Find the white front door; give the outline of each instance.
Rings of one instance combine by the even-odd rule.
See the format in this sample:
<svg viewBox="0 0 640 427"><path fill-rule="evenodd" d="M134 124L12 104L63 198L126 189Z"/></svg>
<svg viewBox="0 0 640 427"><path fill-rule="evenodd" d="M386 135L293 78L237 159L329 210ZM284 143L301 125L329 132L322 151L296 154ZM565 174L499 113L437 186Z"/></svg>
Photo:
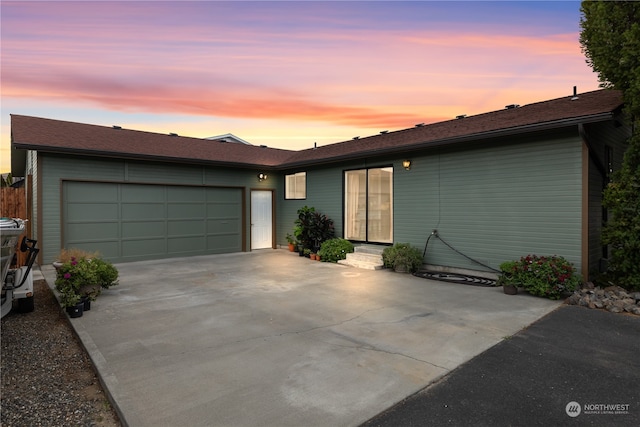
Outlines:
<svg viewBox="0 0 640 427"><path fill-rule="evenodd" d="M251 250L255 249L272 248L272 191L251 191Z"/></svg>

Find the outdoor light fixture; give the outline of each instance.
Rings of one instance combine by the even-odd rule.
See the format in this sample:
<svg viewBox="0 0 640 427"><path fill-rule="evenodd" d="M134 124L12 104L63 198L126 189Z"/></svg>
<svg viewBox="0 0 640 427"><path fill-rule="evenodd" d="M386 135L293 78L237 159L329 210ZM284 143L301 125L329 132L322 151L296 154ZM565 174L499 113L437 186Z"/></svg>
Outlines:
<svg viewBox="0 0 640 427"><path fill-rule="evenodd" d="M405 170L410 170L411 166L411 160L410 160L406 159L408 160L403 160L402 164Z"/></svg>
<svg viewBox="0 0 640 427"><path fill-rule="evenodd" d="M258 176L259 181L261 181L261 182L267 179L267 174L263 173L259 173Z"/></svg>

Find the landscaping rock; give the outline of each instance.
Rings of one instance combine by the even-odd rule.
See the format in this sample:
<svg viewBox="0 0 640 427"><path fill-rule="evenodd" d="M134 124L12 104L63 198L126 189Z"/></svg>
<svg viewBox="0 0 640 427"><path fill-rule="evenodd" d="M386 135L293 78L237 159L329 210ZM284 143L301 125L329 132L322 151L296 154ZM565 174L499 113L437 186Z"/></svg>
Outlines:
<svg viewBox="0 0 640 427"><path fill-rule="evenodd" d="M636 315L640 315L640 292L628 292L618 286L609 286L603 289L598 287L594 287L592 283L588 283L581 289L577 290L566 299L565 303L571 305L577 305L594 309L603 309L615 313L630 313Z"/></svg>

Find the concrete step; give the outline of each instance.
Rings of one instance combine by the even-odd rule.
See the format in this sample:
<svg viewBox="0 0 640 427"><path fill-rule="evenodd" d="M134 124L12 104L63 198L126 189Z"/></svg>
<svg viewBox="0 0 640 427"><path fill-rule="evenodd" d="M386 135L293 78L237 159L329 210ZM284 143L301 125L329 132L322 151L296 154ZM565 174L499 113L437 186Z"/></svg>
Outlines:
<svg viewBox="0 0 640 427"><path fill-rule="evenodd" d="M385 247L366 245L359 245L354 248L355 252L347 254L346 259L337 262L341 264L363 269L376 270L383 268L382 253Z"/></svg>
<svg viewBox="0 0 640 427"><path fill-rule="evenodd" d="M382 256L383 251L386 247L387 246L371 245L358 245L354 247L355 254L356 253L363 253L376 254Z"/></svg>

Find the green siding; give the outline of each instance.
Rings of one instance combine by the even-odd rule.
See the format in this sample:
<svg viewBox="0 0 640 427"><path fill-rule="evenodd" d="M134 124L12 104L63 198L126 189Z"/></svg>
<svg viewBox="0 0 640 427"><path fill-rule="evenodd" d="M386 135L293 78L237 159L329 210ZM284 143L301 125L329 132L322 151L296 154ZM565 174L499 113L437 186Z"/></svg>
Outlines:
<svg viewBox="0 0 640 427"><path fill-rule="evenodd" d="M41 164L38 177L42 187L41 209L35 212L41 214L42 235L39 240L44 264L52 262L63 246L62 237L62 181L87 181L108 185L112 183L159 184L158 189L179 185L181 189L190 188L183 186L206 187L216 187L220 195L226 192L242 192L244 196L239 206L228 203L225 197L209 197L199 209L189 202L190 191L174 193L175 200L166 209L176 213L180 211L181 219L207 216L206 224L197 230L210 235L199 239L194 236L176 238L163 242L164 237L157 233L155 242L158 246L157 256L173 247L177 250L194 244L204 247L217 244L230 248L236 245L234 237L225 235L225 231L240 229L244 234L244 245L250 248L248 215L238 216L235 209L250 209L249 189L273 189L278 185L279 175L270 171L268 181L259 182L257 176L258 170L179 165L164 163L53 155L39 153ZM160 223L166 216L152 190L138 191L131 185L123 194L121 209L125 218L131 219L143 214L156 220L122 222L123 231L139 237L146 237L147 242L159 231ZM105 216L105 212L112 208L107 205L86 208L92 209L97 218ZM104 243L102 253L118 253L114 243ZM128 250L136 252L142 244L128 242ZM88 232L88 225L71 232L77 234Z"/></svg>
<svg viewBox="0 0 640 427"><path fill-rule="evenodd" d="M437 229L442 239L466 255L495 268L503 261L531 253L564 256L579 267L581 242L581 143L577 136L553 140L513 141L519 144L498 144L462 151L441 150L425 156L413 157L411 171L397 172L395 176L395 242L409 242L422 248L433 229ZM430 264L473 269L485 269L454 252L437 239L431 238L425 261ZM401 169L399 162L396 171Z"/></svg>
<svg viewBox="0 0 640 427"><path fill-rule="evenodd" d="M316 169L307 169L307 200L278 200L279 222L279 244L286 244L285 235L292 230L298 207L311 206L335 219L337 236L343 236L343 174L345 170L385 166L392 163L394 167L394 242L408 242L423 249L432 230L437 229L441 238L466 255L495 268L503 261L531 253L564 255L580 269L582 181L581 144L577 130L573 129L562 137L550 138L546 136L493 143L459 150L441 148L384 160L373 158ZM429 244L425 263L465 269L487 270L456 253L433 237ZM402 160L406 158L412 159L410 171L403 170ZM284 173L293 173L301 170L291 170Z"/></svg>

